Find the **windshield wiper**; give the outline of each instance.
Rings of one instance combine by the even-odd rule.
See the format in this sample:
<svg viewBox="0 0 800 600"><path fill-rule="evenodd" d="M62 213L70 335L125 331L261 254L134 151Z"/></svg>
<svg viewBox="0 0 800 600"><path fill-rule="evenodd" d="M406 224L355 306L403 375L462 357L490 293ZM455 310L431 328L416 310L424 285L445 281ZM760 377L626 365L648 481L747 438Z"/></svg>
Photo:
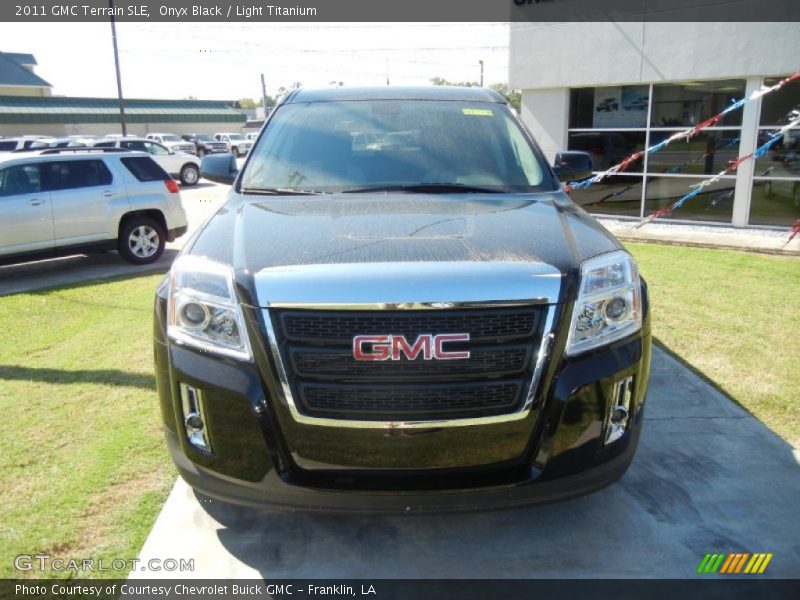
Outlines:
<svg viewBox="0 0 800 600"><path fill-rule="evenodd" d="M379 185L342 191L342 193L396 192L445 193L505 193L509 192L508 188L497 186L479 186L456 183L419 183L421 184Z"/></svg>
<svg viewBox="0 0 800 600"><path fill-rule="evenodd" d="M242 188L240 193L245 194L270 195L316 195L321 194L324 192L302 190L290 188Z"/></svg>

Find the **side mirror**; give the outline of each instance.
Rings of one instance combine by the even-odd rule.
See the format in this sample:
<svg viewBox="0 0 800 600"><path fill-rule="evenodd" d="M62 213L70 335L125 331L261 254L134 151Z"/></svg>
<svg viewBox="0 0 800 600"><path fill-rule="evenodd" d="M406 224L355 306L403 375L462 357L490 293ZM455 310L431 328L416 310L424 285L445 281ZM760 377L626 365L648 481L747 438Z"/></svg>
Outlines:
<svg viewBox="0 0 800 600"><path fill-rule="evenodd" d="M231 154L213 154L203 157L201 161L200 173L201 177L214 182L231 185L234 181L239 171L235 157Z"/></svg>
<svg viewBox="0 0 800 600"><path fill-rule="evenodd" d="M581 151L561 151L557 153L554 161L553 168L556 174L560 179L569 180L581 179L589 176L592 172L592 159L589 153Z"/></svg>

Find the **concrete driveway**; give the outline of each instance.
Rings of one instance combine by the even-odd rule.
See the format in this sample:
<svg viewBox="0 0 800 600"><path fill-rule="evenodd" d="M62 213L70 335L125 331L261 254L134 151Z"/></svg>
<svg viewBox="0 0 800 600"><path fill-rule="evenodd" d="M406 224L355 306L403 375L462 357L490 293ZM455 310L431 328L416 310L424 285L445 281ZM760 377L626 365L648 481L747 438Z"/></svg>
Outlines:
<svg viewBox="0 0 800 600"><path fill-rule="evenodd" d="M163 577L252 578L511 578L624 577L679 578L696 577L697 566L707 552L770 552L775 554L763 577L799 578L800 569L800 454L732 401L663 350L655 348L645 427L637 455L628 473L619 482L594 494L555 504L476 514L421 516L335 516L272 512L234 507L213 501L202 505L184 482L179 479L141 552L140 559L195 558L194 573L164 573ZM159 573L132 573L131 577L157 577Z"/></svg>

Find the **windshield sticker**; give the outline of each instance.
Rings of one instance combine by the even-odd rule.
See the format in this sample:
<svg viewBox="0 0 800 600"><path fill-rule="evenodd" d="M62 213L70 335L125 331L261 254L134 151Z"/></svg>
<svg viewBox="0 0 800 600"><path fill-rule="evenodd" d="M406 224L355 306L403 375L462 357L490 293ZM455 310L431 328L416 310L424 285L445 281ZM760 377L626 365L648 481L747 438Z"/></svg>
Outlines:
<svg viewBox="0 0 800 600"><path fill-rule="evenodd" d="M490 109L482 109L466 108L462 108L462 114L469 116L493 116L493 111Z"/></svg>

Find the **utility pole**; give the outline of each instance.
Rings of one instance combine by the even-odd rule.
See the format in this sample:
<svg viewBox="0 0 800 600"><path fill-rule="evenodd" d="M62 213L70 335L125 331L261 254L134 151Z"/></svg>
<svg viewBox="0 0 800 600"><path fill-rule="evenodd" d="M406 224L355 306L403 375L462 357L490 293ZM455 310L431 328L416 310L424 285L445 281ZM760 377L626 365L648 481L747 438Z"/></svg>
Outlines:
<svg viewBox="0 0 800 600"><path fill-rule="evenodd" d="M268 99L266 91L265 80L264 74L262 72L261 75L262 99L262 104L264 115L264 119L266 119L268 114L267 108L267 103Z"/></svg>
<svg viewBox="0 0 800 600"><path fill-rule="evenodd" d="M116 74L120 117L121 129L123 137L127 135L127 130L124 101L122 89L117 40L116 34L115 19L113 15L114 11L114 0L109 0L109 6L111 15L110 17Z"/></svg>
<svg viewBox="0 0 800 600"><path fill-rule="evenodd" d="M484 87L484 62L483 60L479 60L480 68L480 87Z"/></svg>

